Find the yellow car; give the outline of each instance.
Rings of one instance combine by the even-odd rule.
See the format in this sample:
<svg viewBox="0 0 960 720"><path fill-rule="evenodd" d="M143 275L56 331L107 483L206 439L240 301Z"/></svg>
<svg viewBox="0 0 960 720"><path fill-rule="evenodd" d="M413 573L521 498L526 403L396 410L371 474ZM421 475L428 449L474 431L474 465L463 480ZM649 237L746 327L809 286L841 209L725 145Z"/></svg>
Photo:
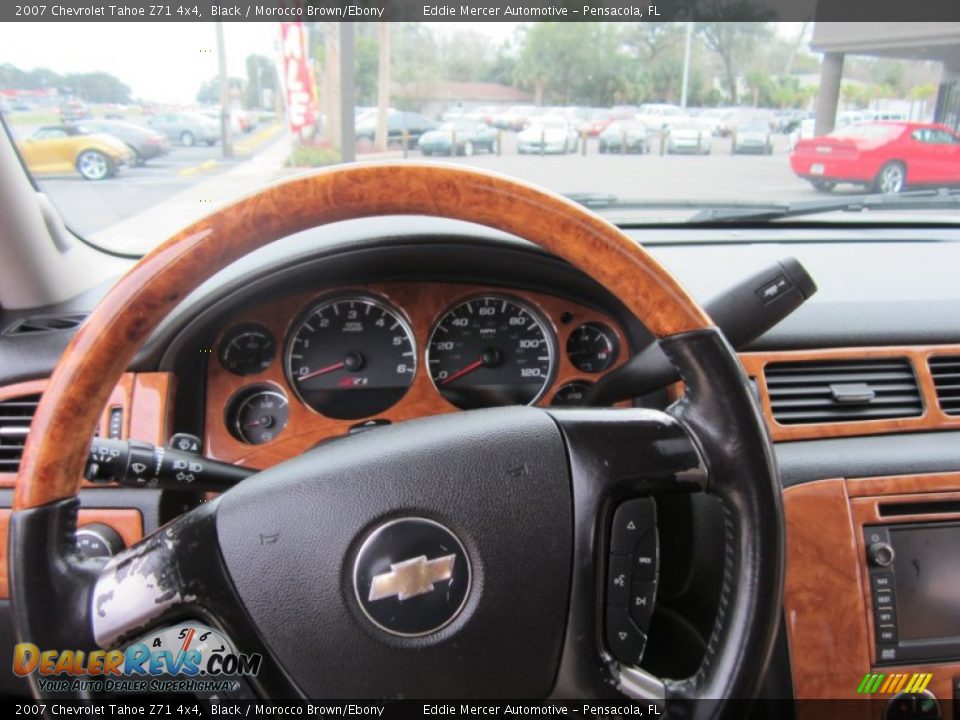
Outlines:
<svg viewBox="0 0 960 720"><path fill-rule="evenodd" d="M77 126L59 125L42 127L19 143L20 152L28 167L33 173L60 174L76 171L86 180L100 180L113 176L119 167L133 162L134 154L126 144L110 135L99 133L90 133Z"/></svg>

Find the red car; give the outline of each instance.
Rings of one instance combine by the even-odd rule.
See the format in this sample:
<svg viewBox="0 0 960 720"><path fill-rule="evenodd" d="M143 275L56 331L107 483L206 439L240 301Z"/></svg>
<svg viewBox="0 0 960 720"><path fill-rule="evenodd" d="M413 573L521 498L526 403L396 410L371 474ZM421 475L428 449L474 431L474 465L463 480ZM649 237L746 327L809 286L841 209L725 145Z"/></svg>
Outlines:
<svg viewBox="0 0 960 720"><path fill-rule="evenodd" d="M839 182L862 184L877 192L897 193L909 185L947 185L960 184L960 135L940 124L892 121L850 125L825 136L799 141L790 156L791 167L798 176L809 181L818 191L828 192Z"/></svg>

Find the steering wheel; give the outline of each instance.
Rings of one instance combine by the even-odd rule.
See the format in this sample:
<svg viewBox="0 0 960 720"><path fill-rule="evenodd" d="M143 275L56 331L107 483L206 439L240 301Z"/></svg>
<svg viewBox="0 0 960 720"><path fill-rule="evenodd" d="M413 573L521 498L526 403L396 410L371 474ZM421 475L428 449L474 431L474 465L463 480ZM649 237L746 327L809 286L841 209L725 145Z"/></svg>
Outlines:
<svg viewBox="0 0 960 720"><path fill-rule="evenodd" d="M735 353L704 312L670 274L618 228L560 196L502 176L448 166L384 163L334 168L273 185L214 213L163 243L129 271L96 308L65 351L42 396L23 455L8 538L11 597L17 636L42 648L109 648L180 618L201 619L228 636L241 651L262 653L265 662L250 686L259 694L283 697L622 697L679 702L707 698L720 700L686 709L693 714L719 715L726 699L755 697L767 667L781 611L784 521L772 448L755 399ZM469 411L403 423L338 439L257 474L103 563L79 557L74 546L79 482L97 417L137 349L178 302L215 272L258 247L298 231L339 220L412 213L472 221L526 238L564 258L613 292L656 337L684 380L686 392L665 412L637 409L546 409L518 407ZM605 588L609 553L617 547L617 509L631 499L686 492L708 492L723 501L725 548L718 616L699 670L687 679L661 679L639 668L639 652L612 648Z"/></svg>

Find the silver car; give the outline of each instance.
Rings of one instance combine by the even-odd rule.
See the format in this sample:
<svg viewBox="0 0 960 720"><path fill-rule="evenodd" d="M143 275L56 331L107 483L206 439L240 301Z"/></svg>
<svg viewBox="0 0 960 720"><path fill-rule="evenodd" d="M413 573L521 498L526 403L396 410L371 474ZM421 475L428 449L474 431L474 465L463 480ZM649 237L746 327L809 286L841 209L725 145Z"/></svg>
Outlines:
<svg viewBox="0 0 960 720"><path fill-rule="evenodd" d="M162 113L150 118L147 123L150 127L163 134L172 141L189 147L201 142L212 146L220 140L220 127L218 122L199 113L180 112L182 113Z"/></svg>

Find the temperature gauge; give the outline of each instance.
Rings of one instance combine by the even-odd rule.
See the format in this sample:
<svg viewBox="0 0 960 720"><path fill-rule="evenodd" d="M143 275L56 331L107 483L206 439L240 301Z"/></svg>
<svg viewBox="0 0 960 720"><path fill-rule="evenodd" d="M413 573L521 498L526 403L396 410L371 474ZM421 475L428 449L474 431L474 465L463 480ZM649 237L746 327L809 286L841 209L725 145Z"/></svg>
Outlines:
<svg viewBox="0 0 960 720"><path fill-rule="evenodd" d="M242 391L230 403L227 415L227 421L232 433L239 439L249 444L257 445L271 441L285 428L288 420L288 400L280 391L270 388L258 387Z"/></svg>
<svg viewBox="0 0 960 720"><path fill-rule="evenodd" d="M276 343L273 335L265 328L256 324L245 324L232 329L224 338L220 346L219 354L222 365L232 373L242 376L256 374L268 368L274 359L276 352Z"/></svg>
<svg viewBox="0 0 960 720"><path fill-rule="evenodd" d="M617 336L613 330L604 324L592 322L580 325L569 336L566 349L570 361L580 372L595 373L602 372L610 368L616 361L619 351L619 342Z"/></svg>

